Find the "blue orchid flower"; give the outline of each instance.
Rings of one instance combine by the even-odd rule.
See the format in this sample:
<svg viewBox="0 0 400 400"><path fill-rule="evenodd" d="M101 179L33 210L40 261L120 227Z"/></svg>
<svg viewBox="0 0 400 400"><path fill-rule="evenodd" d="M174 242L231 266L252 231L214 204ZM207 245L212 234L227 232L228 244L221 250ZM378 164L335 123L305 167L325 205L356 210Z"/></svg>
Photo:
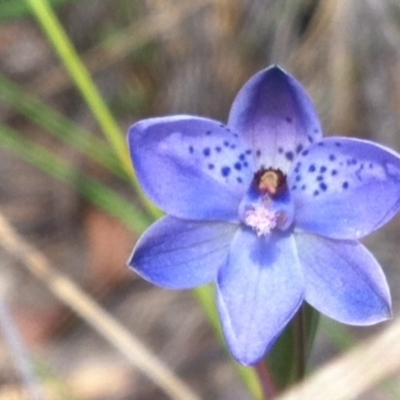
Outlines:
<svg viewBox="0 0 400 400"><path fill-rule="evenodd" d="M322 131L318 117L309 96L296 80L276 65L258 73L245 84L234 101L227 125L210 119L184 115L146 119L130 127L128 138L132 160L140 183L150 199L168 214L149 228L139 240L128 263L145 280L166 288L177 289L191 288L216 281L217 302L226 341L234 357L245 366L257 363L271 347L304 301L325 315L346 324L371 325L391 317L391 301L387 282L379 264L371 254L358 240L379 228L393 217L400 207L400 159L393 151L368 141L341 137L322 138Z"/></svg>

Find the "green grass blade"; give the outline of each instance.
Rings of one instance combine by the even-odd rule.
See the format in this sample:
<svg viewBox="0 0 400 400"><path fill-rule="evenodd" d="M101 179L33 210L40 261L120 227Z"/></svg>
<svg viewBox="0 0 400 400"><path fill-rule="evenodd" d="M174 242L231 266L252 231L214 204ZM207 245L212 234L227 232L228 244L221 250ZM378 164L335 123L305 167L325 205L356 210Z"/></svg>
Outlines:
<svg viewBox="0 0 400 400"><path fill-rule="evenodd" d="M89 108L95 117L104 133L114 149L126 171L132 173L130 160L126 145L124 136L120 130L117 123L111 114L97 87L94 83L89 72L83 63L56 16L46 0L26 0L31 7L32 11L50 40L73 80L80 91Z"/></svg>
<svg viewBox="0 0 400 400"><path fill-rule="evenodd" d="M92 203L123 222L131 229L137 232L141 232L148 226L151 221L141 212L134 206L132 201L128 201L119 195L114 191L93 178L83 175L80 171L59 158L46 149L34 143L29 142L14 130L0 123L0 146L6 150L16 154L29 163L60 181L75 188L80 193Z"/></svg>
<svg viewBox="0 0 400 400"><path fill-rule="evenodd" d="M127 178L127 175L122 171L120 163L108 145L101 140L95 137L89 132L79 126L38 99L28 94L16 84L0 73L0 99L10 107L56 136L72 147L94 160L110 171L121 177Z"/></svg>

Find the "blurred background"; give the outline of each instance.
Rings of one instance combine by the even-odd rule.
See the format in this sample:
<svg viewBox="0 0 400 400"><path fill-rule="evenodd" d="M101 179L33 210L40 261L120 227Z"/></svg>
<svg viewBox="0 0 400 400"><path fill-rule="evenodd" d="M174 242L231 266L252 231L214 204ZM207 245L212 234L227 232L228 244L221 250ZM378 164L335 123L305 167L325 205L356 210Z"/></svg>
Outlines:
<svg viewBox="0 0 400 400"><path fill-rule="evenodd" d="M146 283L124 267L136 239L146 223L138 196L103 134L104 124L94 115L93 108L74 82L54 47L55 35L45 33L32 1L0 0L0 212L21 236L14 247L0 234L0 293L34 361L34 371L43 386L46 399L99 400L146 400L170 398L65 303L59 297L50 280L31 268L23 258L23 243L33 246L48 263L47 267L69 278L99 303L103 310L125 326L204 400L245 400L251 398L228 357L221 348L192 293L165 291ZM311 94L322 120L326 135L348 135L372 139L400 151L400 0L190 0L47 0L91 75L123 135L133 122L145 117L175 113L197 114L225 121L234 96L245 81L257 71L271 64L279 64L299 79ZM348 328L323 319L310 362L311 371L363 339L384 330L391 322L371 328ZM400 308L400 260L398 256L400 222L399 217L365 242L385 268L392 292L396 319ZM0 333L0 400L29 399L15 364L15 358L4 333ZM367 400L400 399L400 385L395 375L362 398Z"/></svg>

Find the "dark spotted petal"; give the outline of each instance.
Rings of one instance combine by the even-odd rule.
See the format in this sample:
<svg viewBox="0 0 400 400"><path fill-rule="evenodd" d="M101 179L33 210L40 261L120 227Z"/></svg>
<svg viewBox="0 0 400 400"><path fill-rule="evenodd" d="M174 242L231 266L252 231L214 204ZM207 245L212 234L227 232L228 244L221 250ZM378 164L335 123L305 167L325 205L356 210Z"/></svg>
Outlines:
<svg viewBox="0 0 400 400"><path fill-rule="evenodd" d="M308 95L299 83L291 76L278 67L274 66L258 73L249 80L240 91L233 104L230 115L228 125L235 131L241 134L248 146L252 148L257 168L262 166L266 167L280 168L283 172L287 172L296 154L308 147L312 142L320 140L322 136L320 123L313 105Z"/></svg>
<svg viewBox="0 0 400 400"><path fill-rule="evenodd" d="M374 231L390 220L398 211L400 207L400 158L394 153L371 142L354 139L338 138L328 138L312 146L296 159L288 180L295 207L295 225L296 229L338 239L355 239L360 238Z"/></svg>
<svg viewBox="0 0 400 400"><path fill-rule="evenodd" d="M141 121L130 128L128 139L131 155L138 178L144 190L151 200L168 214L184 219L207 220L224 220L237 221L237 211L240 200L252 178L253 166L250 151L240 140L237 134L218 122L203 118L187 116L173 116L175 117L155 118Z"/></svg>

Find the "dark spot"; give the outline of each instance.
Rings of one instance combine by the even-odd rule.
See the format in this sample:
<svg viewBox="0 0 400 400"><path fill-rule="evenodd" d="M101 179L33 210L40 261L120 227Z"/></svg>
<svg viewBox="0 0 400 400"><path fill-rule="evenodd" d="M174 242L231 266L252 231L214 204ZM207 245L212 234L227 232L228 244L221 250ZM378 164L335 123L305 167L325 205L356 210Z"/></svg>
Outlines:
<svg viewBox="0 0 400 400"><path fill-rule="evenodd" d="M242 168L242 166L240 162L236 162L234 165L234 168L237 170L241 170Z"/></svg>
<svg viewBox="0 0 400 400"><path fill-rule="evenodd" d="M297 175L295 179L297 183L298 182L301 180L301 176L299 175Z"/></svg>
<svg viewBox="0 0 400 400"><path fill-rule="evenodd" d="M225 125L221 123L220 122L219 127L224 128L225 128Z"/></svg>
<svg viewBox="0 0 400 400"><path fill-rule="evenodd" d="M294 156L293 152L289 151L285 153L285 156L287 160L292 161L294 157Z"/></svg>
<svg viewBox="0 0 400 400"><path fill-rule="evenodd" d="M189 146L189 151L191 154L195 151L194 150L193 146Z"/></svg>
<svg viewBox="0 0 400 400"><path fill-rule="evenodd" d="M309 152L308 150L304 150L301 154L303 155L301 156L306 156L310 153Z"/></svg>
<svg viewBox="0 0 400 400"><path fill-rule="evenodd" d="M236 138L238 138L238 134L237 133L233 133L233 136Z"/></svg>
<svg viewBox="0 0 400 400"><path fill-rule="evenodd" d="M214 164L210 163L209 162L208 167L210 170L214 169L215 165L214 167Z"/></svg>
<svg viewBox="0 0 400 400"><path fill-rule="evenodd" d="M282 154L284 150L282 149L284 148L280 147L278 149L278 153L281 154Z"/></svg>
<svg viewBox="0 0 400 400"><path fill-rule="evenodd" d="M299 172L301 167L301 163L299 161L296 165L295 169L294 170L297 174Z"/></svg>
<svg viewBox="0 0 400 400"><path fill-rule="evenodd" d="M335 161L336 160L336 156L332 154L329 156L329 160L331 161Z"/></svg>
<svg viewBox="0 0 400 400"><path fill-rule="evenodd" d="M300 143L296 148L296 154L298 154L302 151L303 147Z"/></svg>
<svg viewBox="0 0 400 400"><path fill-rule="evenodd" d="M235 149L236 147L235 143L234 145L233 143L230 147L231 149Z"/></svg>
<svg viewBox="0 0 400 400"><path fill-rule="evenodd" d="M357 160L353 158L352 160L351 158L351 164L354 165L355 165L359 162Z"/></svg>
<svg viewBox="0 0 400 400"><path fill-rule="evenodd" d="M295 186L294 184L291 188L291 190L296 190L297 188L296 184Z"/></svg>
<svg viewBox="0 0 400 400"><path fill-rule="evenodd" d="M206 133L206 135L211 135L212 131L210 130L209 129Z"/></svg>
<svg viewBox="0 0 400 400"><path fill-rule="evenodd" d="M226 167L223 167L221 168L221 172L222 176L226 177L230 174L231 170L230 167L224 166Z"/></svg>
<svg viewBox="0 0 400 400"><path fill-rule="evenodd" d="M317 176L316 180L320 182L324 180L322 179L324 179L322 175L318 175L320 176Z"/></svg>
<svg viewBox="0 0 400 400"><path fill-rule="evenodd" d="M219 153L221 152L222 148L219 146L217 146L216 148L215 146L215 150Z"/></svg>
<svg viewBox="0 0 400 400"><path fill-rule="evenodd" d="M243 162L243 167L248 167L248 163L247 162Z"/></svg>
<svg viewBox="0 0 400 400"><path fill-rule="evenodd" d="M304 190L306 189L306 185L302 185L301 188L301 190L305 191Z"/></svg>
<svg viewBox="0 0 400 400"><path fill-rule="evenodd" d="M335 146L340 147L343 145L339 142L335 142Z"/></svg>
<svg viewBox="0 0 400 400"><path fill-rule="evenodd" d="M316 166L313 164L311 164L308 169L309 172L315 172L316 170Z"/></svg>
<svg viewBox="0 0 400 400"><path fill-rule="evenodd" d="M319 191L317 190L316 189L313 193L314 196L318 196L319 195Z"/></svg>
<svg viewBox="0 0 400 400"><path fill-rule="evenodd" d="M243 153L239 155L239 160L244 161L246 157L245 154L243 154Z"/></svg>
<svg viewBox="0 0 400 400"><path fill-rule="evenodd" d="M312 143L313 143L314 139L310 136L307 136L309 142Z"/></svg>
<svg viewBox="0 0 400 400"><path fill-rule="evenodd" d="M325 166L321 166L320 169L320 173L322 173L326 172L327 168Z"/></svg>
<svg viewBox="0 0 400 400"><path fill-rule="evenodd" d="M325 146L324 145L324 143L322 142L318 142L318 144L317 145L321 147Z"/></svg>
<svg viewBox="0 0 400 400"><path fill-rule="evenodd" d="M373 169L373 163L369 163L369 168L372 169Z"/></svg>
<svg viewBox="0 0 400 400"><path fill-rule="evenodd" d="M349 186L348 182L344 182L342 185L342 187L343 189L347 189Z"/></svg>
<svg viewBox="0 0 400 400"><path fill-rule="evenodd" d="M318 128L314 128L313 131L314 133L318 133L319 131L319 129Z"/></svg>
<svg viewBox="0 0 400 400"><path fill-rule="evenodd" d="M230 145L231 144L227 141L224 141L223 143L225 147L229 147Z"/></svg>
<svg viewBox="0 0 400 400"><path fill-rule="evenodd" d="M331 173L332 176L336 176L337 174L337 170L332 170Z"/></svg>
<svg viewBox="0 0 400 400"><path fill-rule="evenodd" d="M259 150L256 151L256 156L259 157L261 156L261 151Z"/></svg>
<svg viewBox="0 0 400 400"><path fill-rule="evenodd" d="M253 150L249 149L247 151L246 149L246 154L249 155L253 152L251 151Z"/></svg>
<svg viewBox="0 0 400 400"><path fill-rule="evenodd" d="M210 156L211 152L210 148L206 148L202 150L204 151L203 152L204 156Z"/></svg>
<svg viewBox="0 0 400 400"><path fill-rule="evenodd" d="M287 117L285 118L286 122L290 123L294 122L293 121L291 117Z"/></svg>
<svg viewBox="0 0 400 400"><path fill-rule="evenodd" d="M327 185L323 182L321 182L319 186L322 191L326 191L327 189Z"/></svg>
<svg viewBox="0 0 400 400"><path fill-rule="evenodd" d="M236 179L238 183L242 183L243 182L241 177L237 177L237 179Z"/></svg>

